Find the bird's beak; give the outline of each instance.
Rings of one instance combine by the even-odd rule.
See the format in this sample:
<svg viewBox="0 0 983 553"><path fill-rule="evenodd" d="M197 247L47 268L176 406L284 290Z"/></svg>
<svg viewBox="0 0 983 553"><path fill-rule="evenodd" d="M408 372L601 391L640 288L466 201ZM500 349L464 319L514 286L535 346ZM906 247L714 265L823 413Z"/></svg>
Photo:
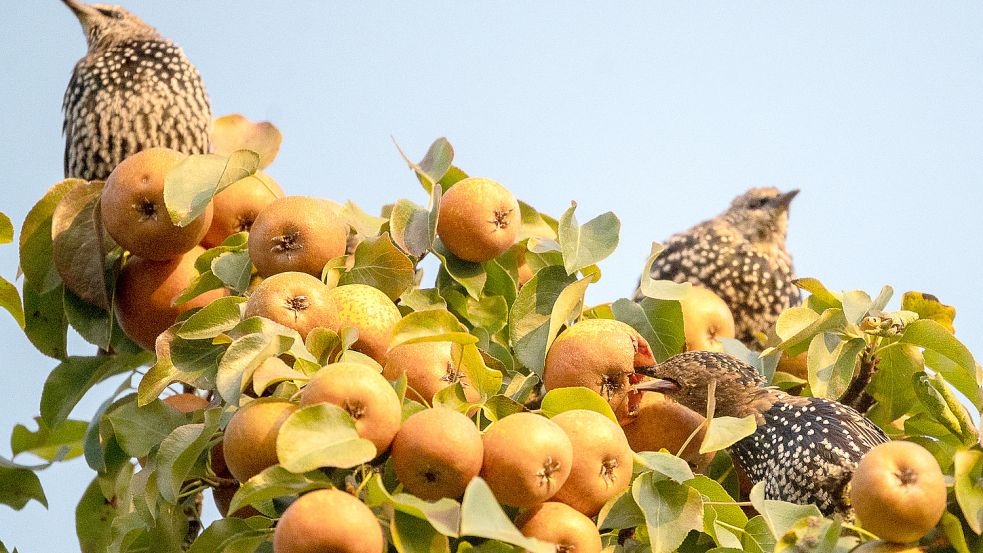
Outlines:
<svg viewBox="0 0 983 553"><path fill-rule="evenodd" d="M776 205L779 209L787 210L792 200L796 197L799 192L798 188L790 191L780 195L775 199Z"/></svg>
<svg viewBox="0 0 983 553"><path fill-rule="evenodd" d="M658 378L654 372L655 366L635 367L636 374L650 377L654 380L647 380L634 385L635 391L652 391L662 393L668 393L676 391L680 388L679 384L672 380Z"/></svg>
<svg viewBox="0 0 983 553"><path fill-rule="evenodd" d="M92 21L102 15L93 7L78 0L61 0L76 16L87 31L90 21Z"/></svg>

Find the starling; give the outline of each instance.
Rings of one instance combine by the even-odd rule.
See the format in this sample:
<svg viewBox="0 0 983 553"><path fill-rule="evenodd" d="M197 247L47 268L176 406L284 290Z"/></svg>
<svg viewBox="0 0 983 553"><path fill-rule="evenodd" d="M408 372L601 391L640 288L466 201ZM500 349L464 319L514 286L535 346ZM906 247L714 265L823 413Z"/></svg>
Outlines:
<svg viewBox="0 0 983 553"><path fill-rule="evenodd" d="M105 180L118 163L133 153L152 147L166 147L190 154L208 152L211 120L209 101L199 74L180 48L137 17L120 7L101 4L85 4L77 0L62 0L79 19L88 43L88 52L75 66L64 97L64 132L66 139L64 163L65 176L93 180Z"/></svg>
<svg viewBox="0 0 983 553"><path fill-rule="evenodd" d="M766 498L801 504L815 504L826 515L836 512L848 515L851 511L847 485L860 458L875 445L889 441L884 432L868 419L853 409L834 401L821 398L793 396L768 385L756 369L727 354L714 352L694 351L678 354L655 366L636 369L639 373L658 379L639 383L635 389L660 392L699 413L706 413L709 384L715 380L715 416L745 417L753 414L758 424L756 431L728 448L737 469L752 484L764 481Z"/></svg>
<svg viewBox="0 0 983 553"><path fill-rule="evenodd" d="M785 309L799 304L801 300L799 290L793 283L793 270L791 257L785 247L789 204L799 190L782 193L774 188L753 188L733 200L729 208L716 217L669 238L662 253L655 259L650 274L652 278L701 285L716 293L726 302L734 316L736 337L749 346L756 342L755 334L767 331ZM638 289L635 294L636 301L642 299Z"/></svg>

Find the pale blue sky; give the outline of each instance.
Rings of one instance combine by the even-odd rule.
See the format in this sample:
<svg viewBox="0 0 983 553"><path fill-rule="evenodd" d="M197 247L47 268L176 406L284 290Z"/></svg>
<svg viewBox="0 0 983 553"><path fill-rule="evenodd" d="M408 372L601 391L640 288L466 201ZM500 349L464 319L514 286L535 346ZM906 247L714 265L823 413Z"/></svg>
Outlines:
<svg viewBox="0 0 983 553"><path fill-rule="evenodd" d="M651 242L721 212L735 195L752 185L802 189L791 211L789 243L800 276L817 276L833 289L865 289L875 294L882 284L930 292L958 308L957 333L976 353L983 352L983 296L980 292L983 180L983 3L864 2L594 3L415 2L409 3L130 0L127 6L183 46L205 78L216 114L235 112L275 122L286 135L281 154L269 171L288 193L354 201L371 213L399 197L427 201L391 144L392 134L412 157L420 157L433 138L446 135L456 147L458 164L472 175L496 178L524 200L556 216L577 199L581 221L610 209L622 219L622 246L602 266L605 277L588 292L591 301L606 301L630 294ZM62 176L61 98L73 64L84 52L83 34L70 12L57 0L4 1L0 49L0 162L7 191L0 206L19 225L32 203ZM73 515L76 501L92 476L80 459L41 474L51 505L47 511L34 504L18 513L0 505L0 539L26 553L76 550ZM55 362L33 353L18 327L0 315L0 348L7 352L0 376L6 399L0 414L0 443L15 424L35 417L43 381ZM15 247L0 247L0 274L11 280L16 272ZM75 417L87 419L101 400L97 390L79 406ZM91 352L76 342L75 353Z"/></svg>

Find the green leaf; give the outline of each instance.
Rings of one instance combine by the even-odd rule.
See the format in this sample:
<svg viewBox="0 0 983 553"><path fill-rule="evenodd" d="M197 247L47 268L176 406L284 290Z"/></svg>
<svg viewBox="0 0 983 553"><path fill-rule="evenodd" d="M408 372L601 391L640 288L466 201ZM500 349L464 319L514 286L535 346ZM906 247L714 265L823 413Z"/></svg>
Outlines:
<svg viewBox="0 0 983 553"><path fill-rule="evenodd" d="M606 258L615 250L619 242L620 220L611 212L607 212L589 221L583 225L579 225L575 216L576 203L572 202L571 207L564 213L559 222L558 238L563 253L564 267L568 275L572 275L586 266L593 265Z"/></svg>
<svg viewBox="0 0 983 553"><path fill-rule="evenodd" d="M184 303L208 291L223 288L224 286L223 282L209 269L199 274L172 302L176 305Z"/></svg>
<svg viewBox="0 0 983 553"><path fill-rule="evenodd" d="M5 244L13 242L14 232L13 225L10 218L5 213L0 213L0 244Z"/></svg>
<svg viewBox="0 0 983 553"><path fill-rule="evenodd" d="M42 291L36 282L25 276L23 287L23 295L25 318L25 333L31 342L42 354L56 359L63 360L67 357L67 321L63 308L63 287L59 284L47 291Z"/></svg>
<svg viewBox="0 0 983 553"><path fill-rule="evenodd" d="M966 522L977 535L983 533L983 451L973 450L962 450L955 453L954 460L955 495Z"/></svg>
<svg viewBox="0 0 983 553"><path fill-rule="evenodd" d="M949 359L962 369L969 376L975 379L976 371L976 363L972 355L967 348L938 322L928 319L920 319L908 325L901 336L901 341L931 350Z"/></svg>
<svg viewBox="0 0 983 553"><path fill-rule="evenodd" d="M521 219L522 223L517 240L520 242L529 238L536 238L548 240L557 240L557 222L540 213L534 208L528 204L520 200L519 202Z"/></svg>
<svg viewBox="0 0 983 553"><path fill-rule="evenodd" d="M645 524L644 514L638 506L631 494L630 489L626 491L607 503L601 510L597 517L599 530L622 529L638 527Z"/></svg>
<svg viewBox="0 0 983 553"><path fill-rule="evenodd" d="M912 311L918 314L919 319L926 319L933 320L938 323L946 330L950 333L955 333L953 323L956 313L955 308L941 303L935 295L919 292L909 291L904 294L902 300L902 310Z"/></svg>
<svg viewBox="0 0 983 553"><path fill-rule="evenodd" d="M377 474L373 476L366 488L365 503L372 507L383 505L391 505L395 510L427 521L438 532L449 537L458 537L461 518L461 505L455 500L444 498L433 502L425 501L412 495L405 493L390 494L384 486L382 476Z"/></svg>
<svg viewBox="0 0 983 553"><path fill-rule="evenodd" d="M107 289L107 281L104 261L109 249L115 246L103 229L98 207L103 185L100 180L76 186L62 197L52 214L52 261L66 286L85 301L104 310L110 309L110 299Z"/></svg>
<svg viewBox="0 0 983 553"><path fill-rule="evenodd" d="M239 114L230 114L215 119L210 133L212 152L222 156L229 156L240 150L249 150L258 154L259 158L259 167L265 168L270 165L278 153L282 140L282 135L275 125L269 122L255 122Z"/></svg>
<svg viewBox="0 0 983 553"><path fill-rule="evenodd" d="M846 391L852 381L860 355L866 345L864 338L854 338L844 342L839 335L824 332L818 334L812 339L809 347L807 360L808 372L808 379L813 396L831 399L837 399Z"/></svg>
<svg viewBox="0 0 983 553"><path fill-rule="evenodd" d="M608 402L594 391L585 387L571 387L569 388L557 388L546 393L542 400L541 409L542 414L550 418L566 411L582 409L594 411L606 416L614 422L619 422Z"/></svg>
<svg viewBox="0 0 983 553"><path fill-rule="evenodd" d="M763 481L753 486L749 498L755 508L761 515L775 539L781 539L796 522L807 517L823 518L816 505L799 505L777 500L765 499Z"/></svg>
<svg viewBox="0 0 983 553"><path fill-rule="evenodd" d="M255 540L266 541L272 536L272 530L268 529L273 521L260 517L253 517L249 519L230 517L214 521L194 542L187 553L233 553L241 549L250 553L259 551L258 544L250 543Z"/></svg>
<svg viewBox="0 0 983 553"><path fill-rule="evenodd" d="M394 325L390 342L390 349L406 344L425 342L433 342L448 341L464 345L477 343L478 339L469 333L466 327L450 312L442 309L432 309L408 314Z"/></svg>
<svg viewBox="0 0 983 553"><path fill-rule="evenodd" d="M59 285L60 278L51 262L53 255L52 230L52 217L57 205L65 194L76 187L83 185L87 182L80 179L66 179L51 187L39 201L28 212L21 229L19 255L20 267L27 281L32 281L38 294L48 293Z"/></svg>
<svg viewBox="0 0 983 553"><path fill-rule="evenodd" d="M692 470L687 462L671 453L664 451L654 452L645 451L635 454L635 461L639 464L653 471L654 471L653 480L669 479L677 483L681 484L691 480L694 476Z"/></svg>
<svg viewBox="0 0 983 553"><path fill-rule="evenodd" d="M173 430L160 444L157 455L157 481L161 498L171 504L177 504L180 489L196 465L202 462L204 453L209 449L211 440L218 429L221 421L222 409L214 408L205 411L204 423L183 425Z"/></svg>
<svg viewBox="0 0 983 553"><path fill-rule="evenodd" d="M463 260L459 258L449 251L438 238L434 244L433 252L442 262L442 271L459 284L464 287L470 297L478 299L487 282L487 275L482 264Z"/></svg>
<svg viewBox="0 0 983 553"><path fill-rule="evenodd" d="M645 473L635 479L632 485L632 495L644 514L652 552L657 553L668 553L674 551L681 545L689 531L703 529L703 501L698 491L692 487L667 480L656 480L651 473Z"/></svg>
<svg viewBox="0 0 983 553"><path fill-rule="evenodd" d="M22 510L30 500L35 500L47 508L47 500L39 479L35 473L27 469L11 468L0 466L0 504L5 504L16 510Z"/></svg>
<svg viewBox="0 0 983 553"><path fill-rule="evenodd" d="M480 477L474 477L467 487L462 500L460 534L464 536L471 536L501 541L524 548L533 553L555 553L555 546L535 539L524 537L509 519L498 503L485 481Z"/></svg>
<svg viewBox="0 0 983 553"><path fill-rule="evenodd" d="M660 254L664 251L665 247L661 244L653 241L650 254L644 265L639 284L639 290L643 296L659 300L681 300L688 294L692 287L692 284L687 282L679 283L669 280L656 280L651 277L653 266Z"/></svg>
<svg viewBox="0 0 983 553"><path fill-rule="evenodd" d="M23 425L15 425L11 437L11 449L14 457L22 453L29 453L47 461L66 460L79 456L83 453L82 441L89 424L85 421L67 420L50 430L39 417L35 417L38 427L38 431L32 431Z"/></svg>
<svg viewBox="0 0 983 553"><path fill-rule="evenodd" d="M880 360L878 364L878 369L874 374L866 390L877 402L881 409L885 409L887 420L892 421L896 419L907 412L917 400L914 390L911 384L913 375L923 370L925 363L921 350L911 344L893 343L877 350L877 355Z"/></svg>
<svg viewBox="0 0 983 553"><path fill-rule="evenodd" d="M849 323L858 324L870 311L873 306L873 301L867 293L859 290L845 292L842 299L843 311L844 316Z"/></svg>
<svg viewBox="0 0 983 553"><path fill-rule="evenodd" d="M411 170L415 172L421 184L428 193L432 190L434 183L438 183L451 168L454 155L454 151L449 141L445 137L440 137L433 142L422 160L418 164L410 161L398 144L394 142L399 153Z"/></svg>
<svg viewBox="0 0 983 553"><path fill-rule="evenodd" d="M943 515L942 519L939 524L951 547L958 553L970 553L966 540L961 520L955 515L947 511Z"/></svg>
<svg viewBox="0 0 983 553"><path fill-rule="evenodd" d="M211 272L221 281L223 286L237 293L243 293L249 288L253 266L247 251L223 252L211 262Z"/></svg>
<svg viewBox="0 0 983 553"><path fill-rule="evenodd" d="M187 417L180 412L168 406L162 401L158 400L141 407L137 405L135 396L131 396L131 400L117 406L107 414L106 419L112 426L116 438L125 452L131 456L139 458L148 455L152 448L158 445L175 429L187 422Z"/></svg>
<svg viewBox="0 0 983 553"><path fill-rule="evenodd" d="M203 213L215 195L231 184L256 173L260 165L260 157L256 152L245 150L237 150L226 156L214 154L195 154L187 157L169 171L164 180L164 200L171 220L176 226L184 227Z"/></svg>
<svg viewBox="0 0 983 553"><path fill-rule="evenodd" d="M948 431L962 441L966 441L963 432L963 425L960 417L950 406L941 392L933 385L932 378L924 372L918 372L912 378L913 387L918 398L928 414Z"/></svg>
<svg viewBox="0 0 983 553"><path fill-rule="evenodd" d="M771 553L774 551L776 540L772 535L767 523L763 516L757 515L749 520L744 529L744 533L742 536L742 547L746 552L755 553Z"/></svg>
<svg viewBox="0 0 983 553"><path fill-rule="evenodd" d="M341 210L340 214L348 225L355 231L357 235L364 238L378 235L383 225L387 222L387 218L372 216L365 212L352 201L347 201Z"/></svg>
<svg viewBox="0 0 983 553"><path fill-rule="evenodd" d="M414 311L423 311L433 309L442 309L446 310L447 306L446 301L440 295L439 291L435 288L428 288L424 289L418 288L412 288L405 291L399 300L399 305L408 307Z"/></svg>
<svg viewBox="0 0 983 553"><path fill-rule="evenodd" d="M63 299L64 310L67 321L79 334L83 339L105 350L111 350L111 343L113 334L121 335L122 331L112 324L108 312L82 300L70 290L65 289Z"/></svg>
<svg viewBox="0 0 983 553"><path fill-rule="evenodd" d="M718 546L742 548L741 541L742 533L733 534L729 529L720 527L717 523L722 521L731 527L743 529L748 521L748 517L727 492L720 483L704 475L697 475L688 484L699 492L704 500L703 531L713 537ZM709 505L705 502L714 502ZM725 503L735 503L730 505Z"/></svg>
<svg viewBox="0 0 983 553"><path fill-rule="evenodd" d="M505 395L492 395L481 406L482 412L490 421L494 422L512 414L525 411L523 404L516 401Z"/></svg>
<svg viewBox="0 0 983 553"><path fill-rule="evenodd" d="M976 369L973 373L968 372L948 358L932 350L923 350L924 364L930 367L940 374L961 393L968 398L973 405L979 410L983 410L983 388L981 384L983 380L983 368L978 363Z"/></svg>
<svg viewBox="0 0 983 553"><path fill-rule="evenodd" d="M277 497L302 494L309 491L333 487L330 479L321 472L316 470L305 473L292 473L278 464L265 469L242 484L231 500L228 513L234 513L244 507L271 500Z"/></svg>
<svg viewBox="0 0 983 553"><path fill-rule="evenodd" d="M821 332L843 330L847 324L843 310L835 308L828 309L819 314L809 308L801 307L792 307L782 313L776 323L776 332L782 341L776 348L787 350L791 356L805 350L805 344L809 343L815 335ZM774 348L764 350L763 355L769 354Z"/></svg>
<svg viewBox="0 0 983 553"><path fill-rule="evenodd" d="M21 302L21 299L16 286L0 276L0 306L8 312L22 329L25 327L25 318L24 309Z"/></svg>
<svg viewBox="0 0 983 553"><path fill-rule="evenodd" d="M177 336L186 340L197 340L214 338L234 328L241 320L241 304L245 302L247 298L236 296L229 296L214 300L208 305L195 313L182 323L177 332Z"/></svg>
<svg viewBox="0 0 983 553"><path fill-rule="evenodd" d="M394 301L407 289L414 285L416 273L413 262L393 244L387 232L375 238L367 238L359 243L354 253L354 266L340 277L338 285L355 284L365 284L379 289Z"/></svg>
<svg viewBox="0 0 983 553"><path fill-rule="evenodd" d="M809 308L819 313L831 308L835 308L842 309L842 295L828 290L818 279L812 278L801 278L793 281L794 285L812 294L807 299L806 303Z"/></svg>
<svg viewBox="0 0 983 553"><path fill-rule="evenodd" d="M115 506L103 496L97 476L86 489L76 508L75 515L75 525L80 547L81 553L102 553L107 550L112 540L112 524L117 512Z"/></svg>
<svg viewBox="0 0 983 553"><path fill-rule="evenodd" d="M750 415L740 418L727 416L715 417L708 422L707 430L699 451L702 454L727 448L744 438L753 434L757 428L754 415Z"/></svg>
<svg viewBox="0 0 983 553"><path fill-rule="evenodd" d="M42 393L40 410L42 419L49 428L56 427L66 420L73 409L89 389L96 384L112 376L133 370L149 362L153 357L151 353L146 352L135 355L123 355L86 357L72 356L57 366L48 376Z"/></svg>
<svg viewBox="0 0 983 553"><path fill-rule="evenodd" d="M517 358L524 365L541 377L544 367L553 309L563 290L576 281L574 277L568 276L563 268L558 266L551 266L543 269L522 287L517 296L510 313L510 335Z"/></svg>
<svg viewBox="0 0 983 553"><path fill-rule="evenodd" d="M594 273L591 273L567 286L560 293L555 300L550 316L546 347L547 352L563 326L568 326L581 317L584 307L584 301L587 288L592 281Z"/></svg>
<svg viewBox="0 0 983 553"><path fill-rule="evenodd" d="M433 187L431 195L429 208L423 208L407 200L397 200L390 216L390 229L393 241L405 252L419 258L432 248L436 239L436 228L442 191L442 187Z"/></svg>
<svg viewBox="0 0 983 553"><path fill-rule="evenodd" d="M228 347L222 344L212 344L210 340L186 340L176 337L176 326L164 332L157 340L157 361L140 381L138 391L138 403L144 405L156 399L166 387L175 382L181 382L203 389L214 389L219 359Z"/></svg>
<svg viewBox="0 0 983 553"><path fill-rule="evenodd" d="M377 451L372 442L360 437L355 429L354 419L343 409L333 404L323 403L301 408L289 416L280 428L277 439L277 454L283 468L291 472L302 473L324 467L350 468L369 461L376 457Z"/></svg>
<svg viewBox="0 0 983 553"><path fill-rule="evenodd" d="M439 533L425 520L397 511L393 515L390 526L390 533L393 545L399 553L450 553L449 541L447 537Z"/></svg>
<svg viewBox="0 0 983 553"><path fill-rule="evenodd" d="M640 302L636 302L623 298L614 302L611 306L611 311L616 319L633 327L649 344L653 355L657 361L661 362L678 353L683 351L685 343L681 304L677 301L645 298Z"/></svg>
<svg viewBox="0 0 983 553"><path fill-rule="evenodd" d="M453 344L451 352L452 359L471 385L481 393L481 397L485 398L499 393L504 378L501 372L487 367L477 346L473 344Z"/></svg>
<svg viewBox="0 0 983 553"><path fill-rule="evenodd" d="M465 295L456 289L447 287L442 293L449 308L473 327L486 329L490 335L496 333L506 326L508 318L508 305L504 296L490 296L483 294L477 299Z"/></svg>

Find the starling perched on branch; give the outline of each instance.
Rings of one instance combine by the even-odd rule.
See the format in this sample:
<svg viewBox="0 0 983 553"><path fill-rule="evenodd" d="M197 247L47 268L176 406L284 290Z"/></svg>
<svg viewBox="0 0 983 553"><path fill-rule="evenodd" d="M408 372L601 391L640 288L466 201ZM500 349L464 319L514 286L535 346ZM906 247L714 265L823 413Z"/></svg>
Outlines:
<svg viewBox="0 0 983 553"><path fill-rule="evenodd" d="M765 498L801 504L816 504L824 514L850 513L850 504L847 485L860 458L875 445L889 441L884 432L868 419L854 410L837 402L821 398L792 396L768 385L756 369L724 353L695 351L678 354L655 366L636 369L639 373L658 379L639 383L635 389L660 392L699 413L706 413L709 385L715 380L715 416L745 417L753 414L758 424L756 431L728 448L738 471L752 483L765 482Z"/></svg>
<svg viewBox="0 0 983 553"><path fill-rule="evenodd" d="M789 204L799 190L782 193L774 188L754 188L734 199L728 209L716 217L669 238L662 253L655 259L650 274L651 278L701 285L716 293L726 302L734 316L736 337L748 345L755 344L755 333L767 331L785 309L799 304L801 300L799 290L792 282L794 278L791 257L785 247ZM639 289L635 294L636 301L642 297Z"/></svg>
<svg viewBox="0 0 983 553"><path fill-rule="evenodd" d="M166 147L186 153L207 153L211 118L209 101L198 72L178 47L140 19L120 7L101 4L85 4L77 0L62 0L79 19L88 42L88 52L75 66L64 99L64 132L66 139L64 164L65 176L93 180L104 180L119 162L134 153L152 147Z"/></svg>

